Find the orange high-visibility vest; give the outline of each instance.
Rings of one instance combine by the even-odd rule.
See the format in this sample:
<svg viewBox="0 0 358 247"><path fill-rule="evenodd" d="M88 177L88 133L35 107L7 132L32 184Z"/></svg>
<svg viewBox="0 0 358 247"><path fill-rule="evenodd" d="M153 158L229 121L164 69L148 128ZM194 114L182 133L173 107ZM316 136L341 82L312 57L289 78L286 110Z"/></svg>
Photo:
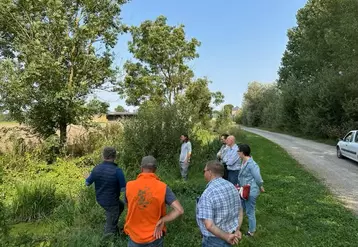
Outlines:
<svg viewBox="0 0 358 247"><path fill-rule="evenodd" d="M166 215L165 194L166 196L166 184L160 181L158 177L153 173L140 173L136 180L128 182L126 186L126 196L128 209L124 231L131 239L133 241L140 244L152 242L156 240L153 235L157 223L162 217ZM164 231L166 230L164 226Z"/></svg>

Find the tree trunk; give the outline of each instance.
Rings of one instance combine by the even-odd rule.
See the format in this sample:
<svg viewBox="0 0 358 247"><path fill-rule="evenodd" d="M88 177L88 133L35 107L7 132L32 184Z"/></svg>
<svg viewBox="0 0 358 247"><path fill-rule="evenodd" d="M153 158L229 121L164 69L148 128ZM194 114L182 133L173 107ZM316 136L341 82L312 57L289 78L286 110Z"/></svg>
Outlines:
<svg viewBox="0 0 358 247"><path fill-rule="evenodd" d="M61 123L60 126L60 146L61 148L64 147L65 143L66 145L67 139L67 124L65 123Z"/></svg>

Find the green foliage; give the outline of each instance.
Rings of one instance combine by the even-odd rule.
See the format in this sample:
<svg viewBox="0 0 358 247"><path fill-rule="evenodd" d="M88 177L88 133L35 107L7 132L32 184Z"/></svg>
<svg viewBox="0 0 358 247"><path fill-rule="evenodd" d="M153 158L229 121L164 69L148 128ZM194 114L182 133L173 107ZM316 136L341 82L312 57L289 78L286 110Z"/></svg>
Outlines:
<svg viewBox="0 0 358 247"><path fill-rule="evenodd" d="M132 171L137 171L140 160L143 156L150 154L160 160L177 160L177 156L179 153L180 145L179 136L186 133L191 134L191 128L193 125L188 118L186 112L176 104L163 107L158 107L154 105L148 104L140 108L137 116L135 119L124 122L123 141L121 148L122 155L120 155L122 162L127 166L131 166Z"/></svg>
<svg viewBox="0 0 358 247"><path fill-rule="evenodd" d="M108 112L109 104L101 101L96 98L95 98L88 102L86 106L91 116L95 115L96 114L106 114Z"/></svg>
<svg viewBox="0 0 358 247"><path fill-rule="evenodd" d="M305 7L299 10L297 14L297 26L288 31L288 41L279 72L278 86L268 86L264 84L251 83L244 99L243 116L242 122L247 125L254 126L261 126L300 134L306 136L335 139L342 136L348 131L356 128L358 121L358 96L357 77L358 57L356 53L358 49L357 36L358 20L355 15L358 11L358 2L353 0L329 0L325 1L315 0L309 0Z"/></svg>
<svg viewBox="0 0 358 247"><path fill-rule="evenodd" d="M355 216L344 208L319 182L278 146L265 139L243 131L238 128L226 129L229 134L234 134L238 142L248 143L252 149L252 156L259 165L265 184L266 193L262 193L258 199L256 213L258 230L254 239L244 237L238 246L355 246L358 237L355 230L358 226L358 222ZM1 241L8 246L123 246L127 245L127 237L123 235L115 238L103 238L104 210L96 203L94 187L84 188L82 176L76 180L83 185L73 194L67 192L67 199L60 200L52 214L44 220L14 225L6 241ZM168 233L165 239L165 246L188 246L193 247L200 246L201 236L195 218L195 198L200 195L205 188L206 183L202 172L206 161L213 159L221 144L217 139L210 143L195 141L195 154L188 181L184 182L177 179L178 167L168 161L161 161L158 171L159 177L168 184L184 207L185 213L182 217L168 224ZM62 180L70 179L66 187L70 188L75 184L70 177L77 171L73 165L86 157L73 160L67 159L55 169L47 171L46 180L52 178L50 174L62 176ZM199 130L193 134L197 140L204 140L209 137L209 132ZM243 233L247 230L247 220L245 216L242 228ZM119 222L119 227L123 227L125 212ZM36 180L45 175L40 173ZM26 172L22 177L26 180ZM305 192L310 190L310 196Z"/></svg>
<svg viewBox="0 0 358 247"><path fill-rule="evenodd" d="M7 240L9 232L10 228L9 230L8 219L7 210L3 202L2 203L2 199L0 199L0 242L3 243Z"/></svg>
<svg viewBox="0 0 358 247"><path fill-rule="evenodd" d="M10 114L0 113L0 122L9 122L13 120L9 115Z"/></svg>
<svg viewBox="0 0 358 247"><path fill-rule="evenodd" d="M192 60L198 56L196 49L201 43L194 38L188 41L185 36L184 25L174 26L167 25L167 20L165 16L160 16L154 21L145 21L138 27L134 26L130 28L132 39L129 43L129 50L138 62L127 61L124 67L126 74L124 81L119 84L118 92L125 98L128 105L133 105L137 106L149 100L158 104L172 104L177 96L189 85L194 74L187 64L188 61Z"/></svg>
<svg viewBox="0 0 358 247"><path fill-rule="evenodd" d="M60 129L60 140L63 145L66 141L66 127L70 124L76 124L89 121L94 113L93 104L86 105L86 98L105 83L115 81L116 71L112 66L113 57L110 51L116 43L118 35L124 30L119 17L122 5L126 0L113 1L107 0L98 2L90 0L80 1L69 1L65 0L53 1L14 1L6 0L0 2L0 53L6 57L0 64L0 107L9 111L12 117L21 123L24 122L45 137L55 134L56 130Z"/></svg>
<svg viewBox="0 0 358 247"><path fill-rule="evenodd" d="M55 162L57 157L60 153L61 148L58 136L57 135L53 135L43 140L45 141L41 144L40 151L40 157L47 161L48 164L53 164L51 163Z"/></svg>
<svg viewBox="0 0 358 247"><path fill-rule="evenodd" d="M123 106L119 105L114 109L116 112L127 112L127 111Z"/></svg>
<svg viewBox="0 0 358 247"><path fill-rule="evenodd" d="M215 129L218 133L219 132L224 129L228 129L232 124L233 121L232 114L233 105L229 104L226 105L225 104L219 113L218 111L218 115L215 122Z"/></svg>
<svg viewBox="0 0 358 247"><path fill-rule="evenodd" d="M39 219L52 213L54 208L59 204L58 199L55 194L56 190L54 185L48 182L36 182L27 184L18 185L16 189L16 196L13 202L13 214L17 221L29 221Z"/></svg>
<svg viewBox="0 0 358 247"><path fill-rule="evenodd" d="M198 78L198 79L189 84L183 95L177 97L176 103L180 105L183 108L191 109L186 112L187 116L192 122L197 123L195 122L201 123L202 126L207 127L212 116L213 109L210 104L218 104L222 103L224 97L221 92L211 92L208 86L211 82L206 78Z"/></svg>

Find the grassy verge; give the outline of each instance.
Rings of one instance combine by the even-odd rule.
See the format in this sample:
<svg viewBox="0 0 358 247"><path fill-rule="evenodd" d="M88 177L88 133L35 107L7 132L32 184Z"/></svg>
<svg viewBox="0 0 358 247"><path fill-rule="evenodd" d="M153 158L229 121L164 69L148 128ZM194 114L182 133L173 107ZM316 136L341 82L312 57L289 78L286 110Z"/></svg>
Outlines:
<svg viewBox="0 0 358 247"><path fill-rule="evenodd" d="M263 127L254 127L263 130L289 135L301 138L318 142L325 144L334 146L336 145L338 141L335 139L329 139L321 138L310 136L305 135L298 133L292 132L276 129L269 128Z"/></svg>
<svg viewBox="0 0 358 247"><path fill-rule="evenodd" d="M257 233L253 239L244 238L238 246L355 246L358 241L358 219L338 202L317 179L308 173L279 146L265 139L250 133L237 141L249 143L253 151L252 155L256 162L260 165L265 184L266 193L259 196L257 204ZM14 226L11 233L13 236L27 232L28 235L19 237L16 244L19 246L31 237L30 246L83 246L126 246L126 237L122 236L115 240L102 238L104 214L101 208L96 205L92 187L91 189L84 189L80 205L65 204L60 208L55 210L54 215L39 222L23 224ZM202 193L206 185L202 172L205 162L195 162L194 160L190 172L190 180L186 183L180 181L177 164L162 166L158 173L162 180L168 183L184 206L185 214L182 218L168 225L168 234L165 239L165 246L190 246L195 247L200 245L200 234L195 219L195 198ZM245 217L242 230L247 232L247 221ZM119 224L123 225L124 213ZM46 231L39 231L35 229L46 229ZM72 168L68 165L69 173Z"/></svg>

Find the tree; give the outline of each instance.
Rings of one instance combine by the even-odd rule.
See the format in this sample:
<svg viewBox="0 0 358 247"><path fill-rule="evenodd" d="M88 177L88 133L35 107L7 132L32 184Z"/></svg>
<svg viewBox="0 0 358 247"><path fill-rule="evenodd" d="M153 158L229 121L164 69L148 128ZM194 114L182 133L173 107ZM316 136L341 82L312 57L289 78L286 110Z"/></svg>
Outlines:
<svg viewBox="0 0 358 247"><path fill-rule="evenodd" d="M234 106L231 104L225 104L219 113L218 116L216 120L216 129L224 128L231 124L232 120L233 122L232 115L232 110Z"/></svg>
<svg viewBox="0 0 358 247"><path fill-rule="evenodd" d="M119 105L115 108L116 113L117 112L127 112L127 111L123 106Z"/></svg>
<svg viewBox="0 0 358 247"><path fill-rule="evenodd" d="M186 89L184 94L183 101L189 103L192 115L195 119L202 122L203 124L207 122L211 116L213 110L210 104L218 105L222 103L224 98L221 92L211 92L208 87L209 83L212 83L206 78L200 78L189 84L188 88Z"/></svg>
<svg viewBox="0 0 358 247"><path fill-rule="evenodd" d="M69 124L78 124L89 121L94 110L87 107L86 100L89 95L106 83L115 81L116 70L111 67L113 59L111 51L117 41L118 34L125 30L119 19L122 4L127 0L105 0L99 1L87 0L29 1L21 0L17 1L3 0L0 4L0 54L4 59L0 65L0 106L8 110L13 118L20 122L25 122L44 137L50 136L60 129L60 141L63 146L67 139L66 129Z"/></svg>
<svg viewBox="0 0 358 247"><path fill-rule="evenodd" d="M357 82L358 74L357 70L358 62L358 35L357 31L358 27L358 2L354 0L329 0L323 1L311 0L297 13L297 26L289 30L288 35L289 39L279 72L279 78L278 85L282 91L283 105L283 114L287 126L291 129L299 130L305 134L333 137L337 136L339 132L344 132L358 124L358 109L357 105L358 91Z"/></svg>
<svg viewBox="0 0 358 247"><path fill-rule="evenodd" d="M145 21L138 27L133 26L129 29L132 35L132 40L129 44L129 50L137 62L127 61L124 66L126 74L125 78L118 86L118 91L121 96L125 98L128 105L139 106L144 102L149 100L161 105L166 104L172 104L178 95L180 95L189 85L194 74L187 64L188 61L192 60L198 56L196 49L201 43L194 38L187 42L183 25L175 26L171 26L167 25L167 20L165 16L160 16L154 21Z"/></svg>
<svg viewBox="0 0 358 247"><path fill-rule="evenodd" d="M86 106L91 116L95 115L96 114L105 114L107 113L109 108L109 104L101 101L96 98L95 98L88 102Z"/></svg>

